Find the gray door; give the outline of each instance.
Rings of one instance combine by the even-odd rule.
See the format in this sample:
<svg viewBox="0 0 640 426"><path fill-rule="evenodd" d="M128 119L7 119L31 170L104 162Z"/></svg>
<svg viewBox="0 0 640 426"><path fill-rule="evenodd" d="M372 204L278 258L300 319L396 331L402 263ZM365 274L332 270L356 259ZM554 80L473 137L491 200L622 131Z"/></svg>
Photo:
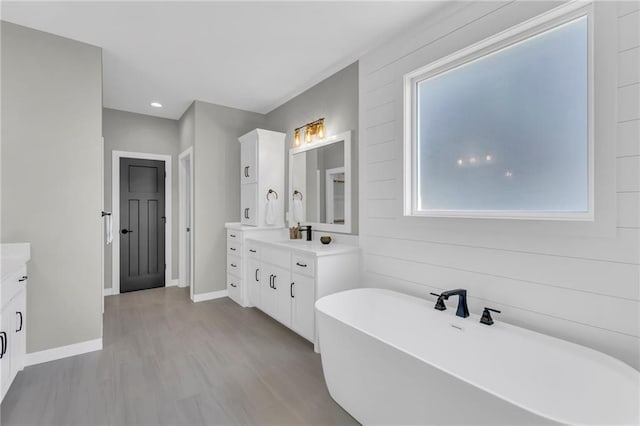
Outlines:
<svg viewBox="0 0 640 426"><path fill-rule="evenodd" d="M165 166L163 161L121 158L120 163L120 291L125 292L165 286L165 187L164 174Z"/></svg>

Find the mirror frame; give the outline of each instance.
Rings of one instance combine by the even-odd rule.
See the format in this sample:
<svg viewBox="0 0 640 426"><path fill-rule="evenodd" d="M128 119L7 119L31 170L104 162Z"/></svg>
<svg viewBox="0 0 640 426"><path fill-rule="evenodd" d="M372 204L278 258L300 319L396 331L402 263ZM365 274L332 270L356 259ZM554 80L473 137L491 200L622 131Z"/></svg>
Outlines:
<svg viewBox="0 0 640 426"><path fill-rule="evenodd" d="M310 143L305 143L299 147L289 148L289 172L288 181L289 185L288 190L288 210L287 214L289 226L295 226L291 222L291 209L293 198L293 157L294 155L330 145L335 143L344 142L345 193L345 224L331 224L305 221L303 225L311 225L314 230L337 233L350 234L352 229L352 176L351 147L352 131L350 130Z"/></svg>

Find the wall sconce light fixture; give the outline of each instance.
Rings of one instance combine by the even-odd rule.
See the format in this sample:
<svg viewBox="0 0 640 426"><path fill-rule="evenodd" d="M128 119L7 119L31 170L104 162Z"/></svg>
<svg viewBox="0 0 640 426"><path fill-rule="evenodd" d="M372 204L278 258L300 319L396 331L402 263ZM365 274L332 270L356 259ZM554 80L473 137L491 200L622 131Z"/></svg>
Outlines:
<svg viewBox="0 0 640 426"><path fill-rule="evenodd" d="M304 139L306 143L312 143L314 136L320 139L324 139L326 137L326 133L324 123L324 118L321 118L294 129L294 146L300 146L301 129L305 129L304 135Z"/></svg>

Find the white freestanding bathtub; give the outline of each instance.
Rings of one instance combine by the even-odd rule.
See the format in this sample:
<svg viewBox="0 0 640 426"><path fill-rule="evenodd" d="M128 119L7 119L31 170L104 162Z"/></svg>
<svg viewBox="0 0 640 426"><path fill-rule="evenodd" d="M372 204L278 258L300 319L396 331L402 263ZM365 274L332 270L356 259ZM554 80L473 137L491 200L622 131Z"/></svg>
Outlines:
<svg viewBox="0 0 640 426"><path fill-rule="evenodd" d="M465 319L455 316L455 308L444 311L433 310L433 302L387 290L377 289L356 289L327 296L317 301L316 305L323 370L330 394L344 409L365 425L451 424L522 425L552 424L635 425L640 423L640 373L628 365L605 354L562 340L496 321L492 326L481 325L476 314Z"/></svg>

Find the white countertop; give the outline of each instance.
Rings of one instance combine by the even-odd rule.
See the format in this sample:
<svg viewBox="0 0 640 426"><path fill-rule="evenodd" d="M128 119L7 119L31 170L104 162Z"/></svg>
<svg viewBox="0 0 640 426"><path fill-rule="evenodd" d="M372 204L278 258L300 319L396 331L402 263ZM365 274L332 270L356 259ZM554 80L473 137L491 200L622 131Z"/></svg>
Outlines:
<svg viewBox="0 0 640 426"><path fill-rule="evenodd" d="M255 231L276 230L282 230L287 229L281 226L263 227L244 225L239 222L231 222L229 223L225 223L225 229L232 229L242 231Z"/></svg>
<svg viewBox="0 0 640 426"><path fill-rule="evenodd" d="M293 250L310 254L312 254L319 257L324 256L336 255L346 253L356 252L360 250L358 246L344 244L332 242L326 246L318 241L294 240L279 240L275 241L258 238L247 238L246 240L285 249Z"/></svg>

